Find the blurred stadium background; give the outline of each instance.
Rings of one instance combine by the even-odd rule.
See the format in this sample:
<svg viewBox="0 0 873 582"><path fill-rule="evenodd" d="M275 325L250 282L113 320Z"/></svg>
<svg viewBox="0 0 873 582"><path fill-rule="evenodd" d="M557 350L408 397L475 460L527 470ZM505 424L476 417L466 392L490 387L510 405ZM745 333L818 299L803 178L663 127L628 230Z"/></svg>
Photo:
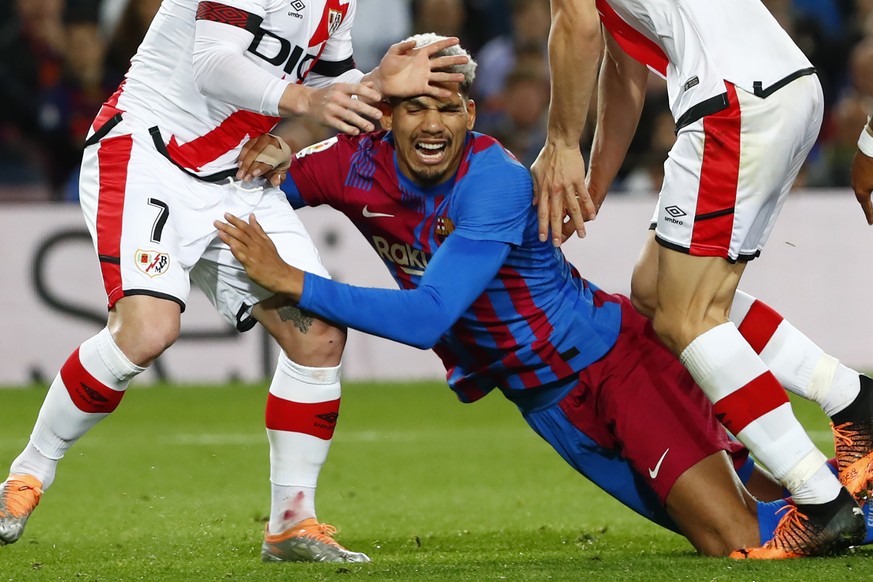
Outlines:
<svg viewBox="0 0 873 582"><path fill-rule="evenodd" d="M77 169L84 137L99 105L117 86L160 0L3 0L0 4L0 210L0 229L6 262L0 294L8 332L0 335L0 386L49 381L71 348L103 325L105 313L97 265L77 205ZM873 287L867 258L873 240L848 186L849 166L860 129L873 105L873 0L764 0L818 68L825 88L827 111L820 137L763 257L750 271L744 287L777 307L824 346L854 366L873 370L873 351L866 340L869 289ZM474 94L480 106L477 129L495 135L528 166L543 142L549 89L547 64L548 0L358 0L354 52L360 68L372 69L390 42L416 32L429 31L458 36L481 64ZM660 181L663 160L674 139L662 81L653 77L640 129L614 191L586 241L568 242L566 252L586 276L609 290L627 292L629 277ZM195 295L185 318L182 339L138 382L187 382L256 381L271 375L275 354L259 329L240 336L218 319L203 298ZM367 285L390 285L378 259L346 222L325 210L304 210L304 218L331 271L340 279ZM344 362L348 379L441 378L441 364L430 354L353 333ZM330 136L324 129L299 120L282 124L279 131L295 149Z"/></svg>

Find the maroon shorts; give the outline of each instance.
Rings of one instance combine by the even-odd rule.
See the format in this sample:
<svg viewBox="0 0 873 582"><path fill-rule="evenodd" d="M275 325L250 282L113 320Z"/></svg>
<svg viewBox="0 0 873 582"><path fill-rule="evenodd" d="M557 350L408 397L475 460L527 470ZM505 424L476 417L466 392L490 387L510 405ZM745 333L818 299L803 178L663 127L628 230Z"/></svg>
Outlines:
<svg viewBox="0 0 873 582"><path fill-rule="evenodd" d="M558 405L573 426L601 447L613 450L626 460L663 503L676 480L684 472L709 455L724 450L731 454L736 468L746 461L748 453L738 442L731 440L715 416L711 404L682 364L659 340L653 330L650 321L636 311L626 297L614 294L609 298L621 304L622 318L621 331L615 345L603 358L589 366L579 374L579 382Z"/></svg>

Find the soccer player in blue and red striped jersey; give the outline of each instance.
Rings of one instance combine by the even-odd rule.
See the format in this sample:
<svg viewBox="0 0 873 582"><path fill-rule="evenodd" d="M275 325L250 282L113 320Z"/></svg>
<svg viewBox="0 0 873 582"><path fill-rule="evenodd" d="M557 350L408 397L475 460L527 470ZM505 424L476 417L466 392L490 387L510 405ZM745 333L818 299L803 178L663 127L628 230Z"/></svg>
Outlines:
<svg viewBox="0 0 873 582"><path fill-rule="evenodd" d="M337 323L422 348L433 348L446 366L448 384L463 402L474 402L496 388L517 405L527 422L575 468L623 503L657 523L682 532L700 552L717 556L770 539L776 524L775 510L785 503L758 504L740 482L740 474L759 498L779 498L783 490L754 469L743 448L731 441L714 416L711 405L679 361L658 341L648 320L635 311L626 297L606 293L581 277L558 249L538 239L537 216L531 205L533 189L529 172L493 138L473 132L476 104L467 97L475 65L472 60L464 69L467 81L453 86L453 97L440 99L423 96L392 101L383 123L389 131L330 139L300 152L292 164L283 188L294 206L328 204L347 215L381 257L401 289L394 290L357 287L303 272L283 262L253 216L246 222L232 216L215 226L254 281L275 292L290 295L302 309ZM421 45L439 38L430 35L416 38ZM258 152L250 149L244 156L251 160Z"/></svg>

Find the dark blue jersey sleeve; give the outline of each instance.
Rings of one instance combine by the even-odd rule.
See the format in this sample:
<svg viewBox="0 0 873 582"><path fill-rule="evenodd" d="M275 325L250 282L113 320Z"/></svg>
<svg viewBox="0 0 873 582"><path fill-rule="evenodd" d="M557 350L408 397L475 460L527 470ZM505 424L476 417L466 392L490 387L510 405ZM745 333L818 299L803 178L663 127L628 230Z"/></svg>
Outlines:
<svg viewBox="0 0 873 582"><path fill-rule="evenodd" d="M291 205L295 209L299 209L308 206L296 184L292 176L288 175L280 187Z"/></svg>
<svg viewBox="0 0 873 582"><path fill-rule="evenodd" d="M490 281L495 277L510 251L509 245L500 242L472 240L456 233L448 237L432 257L417 289L399 290L359 287L330 280L309 273L305 275L304 290L299 304L302 308L341 325L424 349L431 348L485 289Z"/></svg>
<svg viewBox="0 0 873 582"><path fill-rule="evenodd" d="M470 172L459 181L454 203L457 219L454 231L470 239L500 241L515 245L521 245L531 209L533 197L533 186L529 171L515 160L498 144L474 155L475 163L471 163Z"/></svg>

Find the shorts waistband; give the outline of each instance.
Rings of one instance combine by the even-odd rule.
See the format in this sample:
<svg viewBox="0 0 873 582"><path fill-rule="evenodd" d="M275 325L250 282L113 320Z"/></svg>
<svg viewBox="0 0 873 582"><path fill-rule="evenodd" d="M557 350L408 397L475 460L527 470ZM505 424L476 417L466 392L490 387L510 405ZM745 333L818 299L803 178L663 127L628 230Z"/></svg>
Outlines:
<svg viewBox="0 0 873 582"><path fill-rule="evenodd" d="M725 93L709 98L691 107L682 114L676 122L675 133L677 133L683 128L706 116L718 113L729 106L728 93ZM818 71L813 67L795 71L764 89L762 81L754 81L753 86L753 94L760 98L766 98L795 80L802 77L814 74Z"/></svg>
<svg viewBox="0 0 873 582"><path fill-rule="evenodd" d="M122 114L119 112L114 115L105 123L100 127L85 141L84 146L86 148L97 143L107 135L114 128L122 121Z"/></svg>
<svg viewBox="0 0 873 582"><path fill-rule="evenodd" d="M154 126L148 129L156 149L163 156L180 170L186 174L198 180L210 183L215 183L224 181L236 174L238 168L233 168L212 174L203 176L190 171L184 167L171 157L164 142L158 126Z"/></svg>
<svg viewBox="0 0 873 582"><path fill-rule="evenodd" d="M810 67L796 71L777 81L765 89L764 90L762 82L756 80L753 84L753 93L760 98L766 98L795 80L802 77L811 75L817 72L814 67Z"/></svg>

